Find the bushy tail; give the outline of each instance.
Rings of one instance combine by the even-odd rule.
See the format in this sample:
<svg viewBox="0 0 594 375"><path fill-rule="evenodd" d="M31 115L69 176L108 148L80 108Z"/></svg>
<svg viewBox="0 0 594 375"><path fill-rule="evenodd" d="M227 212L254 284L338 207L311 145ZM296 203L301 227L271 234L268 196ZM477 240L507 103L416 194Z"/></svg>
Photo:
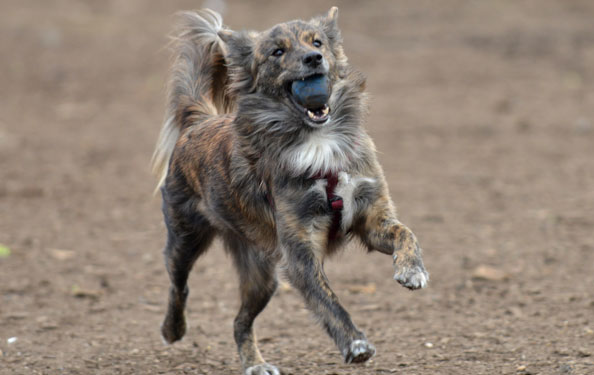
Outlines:
<svg viewBox="0 0 594 375"><path fill-rule="evenodd" d="M217 33L223 29L221 16L215 12L208 9L196 12L184 12L179 15L180 20L174 34L172 42L174 57L168 89L168 105L165 120L152 159L152 166L153 172L159 179L157 190L162 186L166 177L170 158L182 130L194 123L199 122L208 117L229 112L233 104L226 92L228 78L224 57L224 45Z"/></svg>

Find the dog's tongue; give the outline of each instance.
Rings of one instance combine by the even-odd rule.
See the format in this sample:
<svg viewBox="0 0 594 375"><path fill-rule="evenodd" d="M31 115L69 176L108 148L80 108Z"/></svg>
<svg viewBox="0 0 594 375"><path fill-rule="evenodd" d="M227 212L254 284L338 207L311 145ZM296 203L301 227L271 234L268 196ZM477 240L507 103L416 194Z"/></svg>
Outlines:
<svg viewBox="0 0 594 375"><path fill-rule="evenodd" d="M328 100L329 94L329 86L325 75L316 75L302 80L297 80L292 83L291 88L291 92L293 96L299 104L308 109L316 109L324 107Z"/></svg>

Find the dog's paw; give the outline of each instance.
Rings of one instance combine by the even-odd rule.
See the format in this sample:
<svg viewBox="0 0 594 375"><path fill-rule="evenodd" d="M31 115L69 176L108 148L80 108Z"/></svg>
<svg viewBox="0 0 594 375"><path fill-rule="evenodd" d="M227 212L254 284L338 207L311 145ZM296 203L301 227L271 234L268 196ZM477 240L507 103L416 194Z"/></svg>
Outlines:
<svg viewBox="0 0 594 375"><path fill-rule="evenodd" d="M412 290L426 287L429 280L429 275L424 266L422 258L422 251L418 242L414 234L407 228L403 226L399 228L399 234L397 238L397 243L396 250L393 255L395 271L394 278L397 281L403 286Z"/></svg>
<svg viewBox="0 0 594 375"><path fill-rule="evenodd" d="M365 340L354 340L350 345L345 355L345 363L359 363L364 362L370 359L375 353L375 348L372 344Z"/></svg>
<svg viewBox="0 0 594 375"><path fill-rule="evenodd" d="M244 374L247 375L280 375L280 371L276 367L271 365L267 363L263 363L261 364L255 365L250 367L246 369Z"/></svg>
<svg viewBox="0 0 594 375"><path fill-rule="evenodd" d="M161 326L161 333L163 341L167 344L172 344L177 341L178 341L184 336L186 331L186 327L185 320L182 315L181 319L173 319L168 315L165 320Z"/></svg>
<svg viewBox="0 0 594 375"><path fill-rule="evenodd" d="M425 269L422 264L420 265L416 265L412 267L404 267L400 268L395 272L394 279L403 286L407 288L412 290L424 288L426 287L429 280L429 275Z"/></svg>

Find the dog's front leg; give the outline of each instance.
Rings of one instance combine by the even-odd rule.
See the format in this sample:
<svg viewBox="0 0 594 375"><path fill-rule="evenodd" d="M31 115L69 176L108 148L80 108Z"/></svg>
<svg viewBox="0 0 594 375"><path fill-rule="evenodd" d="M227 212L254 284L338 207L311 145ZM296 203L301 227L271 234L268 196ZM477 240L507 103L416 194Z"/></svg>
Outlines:
<svg viewBox="0 0 594 375"><path fill-rule="evenodd" d="M301 189L285 189L285 196L278 199L277 212L277 228L280 245L284 256L286 274L290 282L301 294L304 298L307 306L317 317L327 332L335 342L347 363L363 362L374 356L375 348L367 341L363 332L359 331L353 323L348 313L339 302L337 297L331 289L323 268L323 261L328 243L328 232L331 220L331 212L328 203L323 183L320 179L303 194Z"/></svg>
<svg viewBox="0 0 594 375"><path fill-rule="evenodd" d="M387 189L383 188L383 192L368 206L361 226L355 231L370 250L376 250L393 256L395 271L394 279L404 286L412 290L426 287L429 280L429 275L424 266L422 258L422 251L415 235L409 228L397 220L394 208L387 194Z"/></svg>
<svg viewBox="0 0 594 375"><path fill-rule="evenodd" d="M319 251L314 244L292 237L283 239L283 250L287 263L286 273L291 283L303 296L309 309L314 313L330 336L335 342L342 354L346 363L364 362L375 354L375 348L368 342L364 333L358 330L352 321L348 313L339 302L338 298L331 289L327 278L324 272L322 262L320 258Z"/></svg>

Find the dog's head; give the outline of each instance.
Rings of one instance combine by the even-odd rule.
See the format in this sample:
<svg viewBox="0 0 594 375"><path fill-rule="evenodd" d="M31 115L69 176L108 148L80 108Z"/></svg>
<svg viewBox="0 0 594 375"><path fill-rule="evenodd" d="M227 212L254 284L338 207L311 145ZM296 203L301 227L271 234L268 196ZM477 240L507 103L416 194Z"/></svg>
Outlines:
<svg viewBox="0 0 594 375"><path fill-rule="evenodd" d="M323 127L329 120L333 113L330 103L331 93L337 82L346 74L347 60L342 47L342 42L337 22L338 9L334 7L324 16L315 18L308 22L298 20L280 24L264 32L237 32L225 29L218 33L225 45L225 56L231 76L231 91L239 97L243 96L256 95L262 106L262 116L274 117L271 112L282 110L285 122L288 117L292 122L312 128Z"/></svg>

